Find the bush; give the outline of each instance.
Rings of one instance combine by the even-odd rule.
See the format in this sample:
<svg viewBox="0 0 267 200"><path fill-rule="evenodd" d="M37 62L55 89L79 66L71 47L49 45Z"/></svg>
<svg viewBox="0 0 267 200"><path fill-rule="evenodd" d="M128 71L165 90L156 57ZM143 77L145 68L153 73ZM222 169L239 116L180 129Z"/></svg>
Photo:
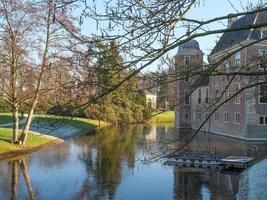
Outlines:
<svg viewBox="0 0 267 200"><path fill-rule="evenodd" d="M77 101L72 100L67 103L63 105L59 105L59 104L53 106L49 109L48 109L47 113L50 114L62 116L82 117L86 117L85 112L79 109L79 105Z"/></svg>

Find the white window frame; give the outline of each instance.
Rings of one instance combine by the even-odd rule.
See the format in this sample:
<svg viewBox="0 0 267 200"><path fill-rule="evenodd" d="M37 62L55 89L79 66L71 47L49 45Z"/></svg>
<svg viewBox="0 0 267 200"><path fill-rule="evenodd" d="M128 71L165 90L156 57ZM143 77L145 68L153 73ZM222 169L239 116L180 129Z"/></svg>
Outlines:
<svg viewBox="0 0 267 200"><path fill-rule="evenodd" d="M267 126L267 123L265 123L266 121L267 116L264 115L260 115L259 118L259 123L257 123L261 126ZM260 124L260 118L263 117L263 124Z"/></svg>
<svg viewBox="0 0 267 200"><path fill-rule="evenodd" d="M240 124L241 120L241 116L240 112L235 112L234 123L236 124ZM237 115L238 116L239 114L239 120L236 119L238 119Z"/></svg>
<svg viewBox="0 0 267 200"><path fill-rule="evenodd" d="M266 34L266 38L267 36L267 30L265 29L261 29L261 37L262 39L264 34L262 33L265 32Z"/></svg>
<svg viewBox="0 0 267 200"><path fill-rule="evenodd" d="M229 123L229 112L225 111L224 114L224 123Z"/></svg>
<svg viewBox="0 0 267 200"><path fill-rule="evenodd" d="M229 60L225 60L223 63L224 66L224 70L225 72L229 72L230 70L230 65Z"/></svg>
<svg viewBox="0 0 267 200"><path fill-rule="evenodd" d="M235 53L234 57L235 61L235 65L236 69L240 69L241 65L241 52L236 52L238 53Z"/></svg>
<svg viewBox="0 0 267 200"><path fill-rule="evenodd" d="M260 69L264 69L266 67L261 67L261 58L263 57L267 57L267 50L265 49L259 49L258 52L259 62L258 66Z"/></svg>
<svg viewBox="0 0 267 200"><path fill-rule="evenodd" d="M267 50L265 49L259 49L258 52L258 57L260 57L267 56ZM262 52L262 53L261 54L261 52Z"/></svg>

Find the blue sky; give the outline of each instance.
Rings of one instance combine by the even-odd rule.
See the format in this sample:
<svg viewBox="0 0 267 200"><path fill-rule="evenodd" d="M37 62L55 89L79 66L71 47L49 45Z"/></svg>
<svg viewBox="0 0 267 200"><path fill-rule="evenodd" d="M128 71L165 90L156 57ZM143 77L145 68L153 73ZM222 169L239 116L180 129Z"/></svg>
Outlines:
<svg viewBox="0 0 267 200"><path fill-rule="evenodd" d="M214 0L203 0L201 6L193 8L190 12L188 16L192 18L200 20L202 19L204 20L211 19L217 16L223 16L231 13L235 13L244 11L244 7L248 6L248 1L246 0ZM211 35L209 36L200 38L196 38L199 43L201 48L205 54L205 56L207 56L215 45L215 41L219 39L220 35ZM227 21L222 21L224 22L219 22L211 25L209 28L214 29L224 28L227 24ZM255 4L257 1L255 0ZM249 1L252 2L254 1Z"/></svg>
<svg viewBox="0 0 267 200"><path fill-rule="evenodd" d="M211 19L215 17L227 15L231 13L235 13L244 11L249 1L255 4L259 1L257 0L204 0L200 0L200 6L193 7L190 11L187 17L200 20L204 20ZM197 39L200 45L200 47L204 53L204 61L207 61L207 56L215 45L217 39L219 40L220 35L211 35ZM96 28L96 24L93 20L87 19L83 25L82 32L88 35L98 32ZM212 24L207 28L213 29L224 28L227 24L227 20L219 22ZM98 0L96 4L98 10L103 11L104 9L103 5L102 0ZM145 71L152 70L156 69L157 62L147 68ZM168 53L170 57L174 56L177 51L177 49ZM98 25L101 27L101 24Z"/></svg>

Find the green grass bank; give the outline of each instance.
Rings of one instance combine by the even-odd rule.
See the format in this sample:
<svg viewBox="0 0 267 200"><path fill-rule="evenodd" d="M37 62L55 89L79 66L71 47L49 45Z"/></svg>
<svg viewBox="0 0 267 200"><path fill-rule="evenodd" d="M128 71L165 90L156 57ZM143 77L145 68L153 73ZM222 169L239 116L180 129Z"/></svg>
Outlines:
<svg viewBox="0 0 267 200"><path fill-rule="evenodd" d="M150 120L148 121L151 123L155 123L170 122L174 122L175 118L175 112L173 111L167 111L165 112L156 112L152 113L152 116Z"/></svg>
<svg viewBox="0 0 267 200"><path fill-rule="evenodd" d="M35 115L32 122L31 129L25 146L14 144L11 143L12 137L12 113L0 113L0 159L3 159L11 157L17 156L35 151L41 148L54 144L58 144L64 141L60 138L74 136L78 134L89 132L97 128L103 127L109 124L102 121L86 119L84 118L79 118L65 117L49 115L39 114ZM20 117L20 128L21 130L25 121L23 117Z"/></svg>

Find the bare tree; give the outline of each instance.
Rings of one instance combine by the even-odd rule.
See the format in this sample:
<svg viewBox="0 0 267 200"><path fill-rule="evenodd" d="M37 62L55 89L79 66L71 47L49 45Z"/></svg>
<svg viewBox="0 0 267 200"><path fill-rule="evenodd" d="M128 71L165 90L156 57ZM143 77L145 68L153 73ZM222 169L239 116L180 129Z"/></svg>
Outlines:
<svg viewBox="0 0 267 200"><path fill-rule="evenodd" d="M69 7L60 8L65 5L65 1L58 1L46 0L36 2L25 0L19 1L2 1L0 28L1 32L1 44L2 50L0 54L1 90L1 97L12 106L13 114L13 142L18 142L18 127L19 123L18 114L19 107L26 101L30 102L30 109L21 135L18 143L25 144L35 108L41 94L43 94L53 89L53 85L47 85L43 84L44 80L52 69L62 55L67 56L66 47L71 41L71 35L62 28L63 25L74 33L77 31L73 22L73 18L71 17Z"/></svg>

